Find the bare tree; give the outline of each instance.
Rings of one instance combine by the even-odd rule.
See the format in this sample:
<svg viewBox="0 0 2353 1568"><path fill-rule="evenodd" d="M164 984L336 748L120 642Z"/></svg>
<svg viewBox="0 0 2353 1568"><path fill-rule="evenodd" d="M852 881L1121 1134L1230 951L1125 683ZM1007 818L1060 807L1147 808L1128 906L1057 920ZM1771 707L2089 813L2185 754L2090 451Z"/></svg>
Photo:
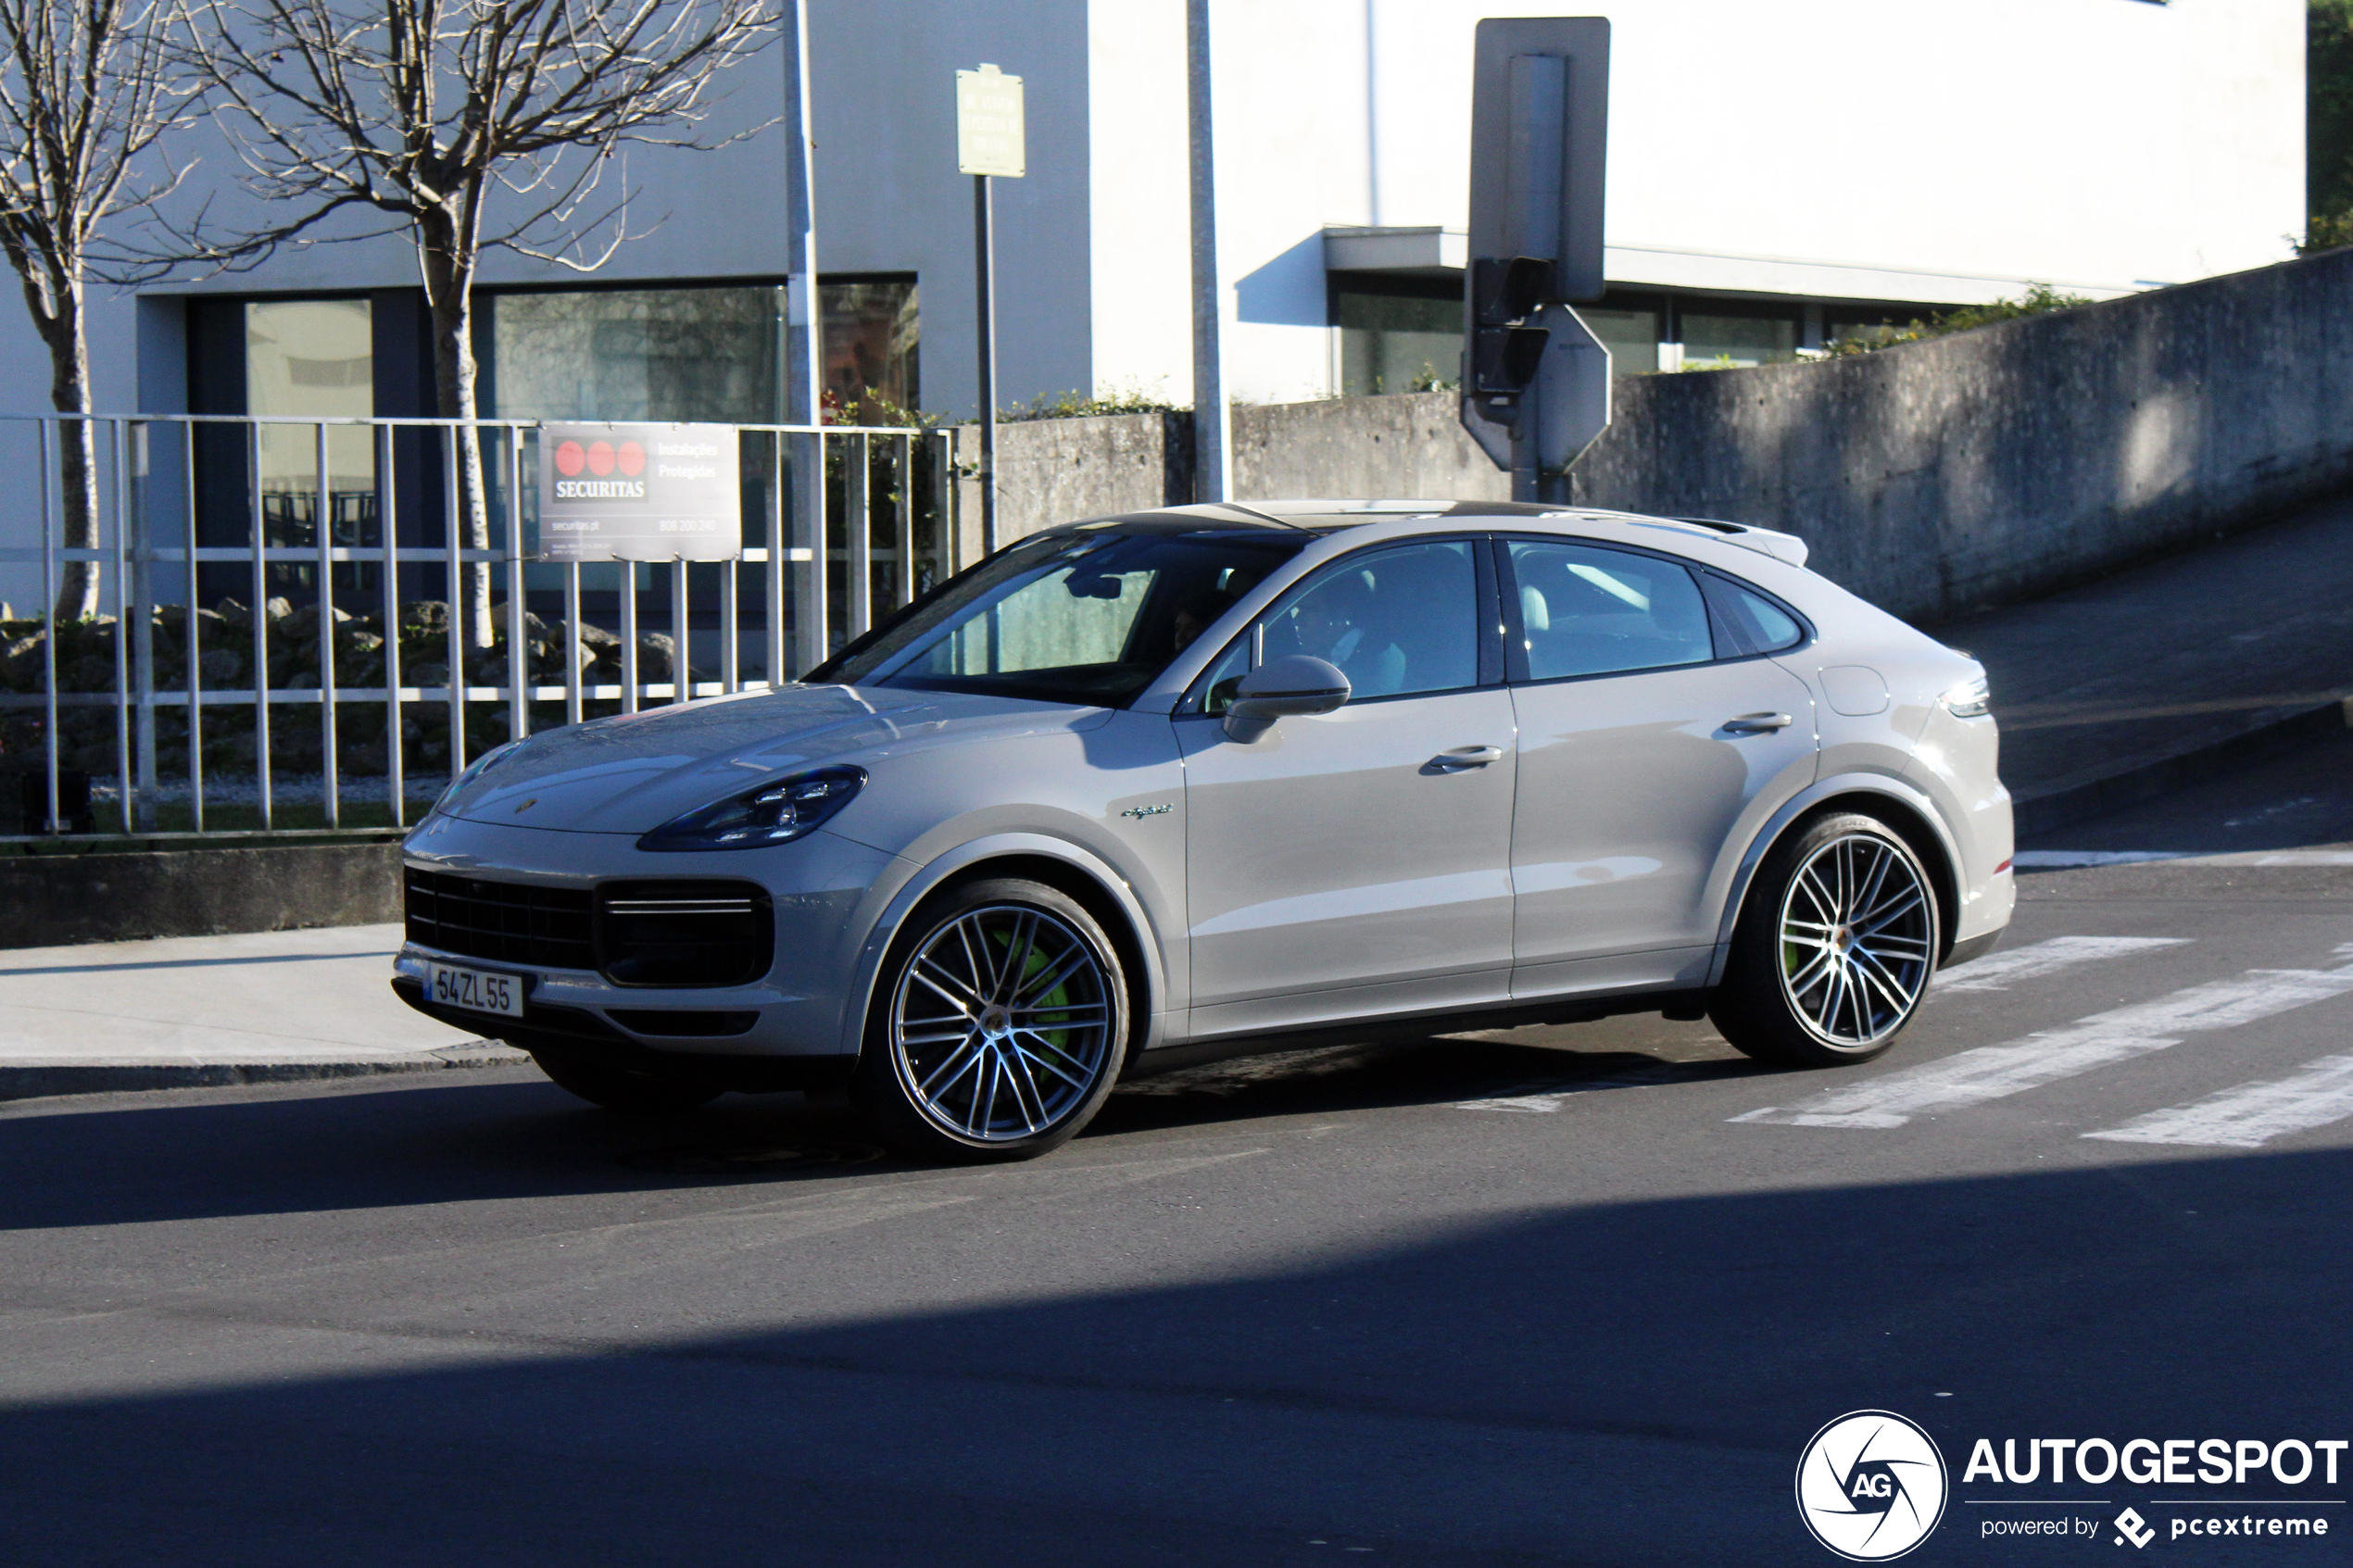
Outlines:
<svg viewBox="0 0 2353 1568"><path fill-rule="evenodd" d="M101 227L161 199L177 182L168 168L145 183L134 179L134 167L191 109L190 79L174 69L168 44L177 10L175 0L0 0L0 247L19 277L28 310L51 358L51 403L59 413L88 414L92 411L85 295ZM62 540L69 548L98 546L98 479L94 426L86 420L61 422ZM79 620L96 613L101 581L97 562L66 562L54 616Z"/></svg>
<svg viewBox="0 0 2353 1568"><path fill-rule="evenodd" d="M276 217L225 237L208 233L202 220L176 232L177 255L233 266L249 265L278 246L354 236L329 221L356 211L387 217L411 235L431 318L439 412L464 421L478 418L472 295L484 254L502 247L585 272L601 265L625 238L624 193L598 207L598 187L613 153L629 144L707 148L722 144L699 134L721 72L768 44L780 17L777 0L204 0L188 52L200 79L217 96L247 169L246 185ZM459 484L471 546L490 546L480 440L469 427L459 433ZM489 569L477 565L469 581L472 642L492 643Z"/></svg>

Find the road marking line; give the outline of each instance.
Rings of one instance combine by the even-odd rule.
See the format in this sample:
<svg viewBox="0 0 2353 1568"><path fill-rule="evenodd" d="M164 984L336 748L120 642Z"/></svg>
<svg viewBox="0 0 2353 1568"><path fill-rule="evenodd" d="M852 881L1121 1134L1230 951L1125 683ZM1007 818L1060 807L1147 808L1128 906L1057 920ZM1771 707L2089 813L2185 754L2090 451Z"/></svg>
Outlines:
<svg viewBox="0 0 2353 1568"><path fill-rule="evenodd" d="M1539 1086L1512 1095L1458 1102L1453 1108L1466 1110L1541 1113L1557 1112L1567 1098L1587 1092L1658 1085L1690 1075L1690 1068L1683 1063L1661 1063L1654 1067L1631 1070L1602 1078Z"/></svg>
<svg viewBox="0 0 2353 1568"><path fill-rule="evenodd" d="M2199 867L2228 868L2249 867L2330 867L2353 866L2353 850L2309 849L2303 850L2217 852L2182 851L2075 851L2060 850L2018 851L2013 858L2013 865L2020 871L2074 869L2160 862L2180 862Z"/></svg>
<svg viewBox="0 0 2353 1568"><path fill-rule="evenodd" d="M2255 1148L2279 1136L2323 1126L2353 1116L2353 1051L2313 1060L2286 1077L2238 1085L2188 1105L2156 1110L2113 1128L2082 1135L2089 1138L2134 1143Z"/></svg>
<svg viewBox="0 0 2353 1568"><path fill-rule="evenodd" d="M2182 938L2073 935L2056 937L2020 947L1993 953L1951 970L1937 972L1931 986L1944 992L2002 990L2020 981L2036 979L2084 963L2186 944L2190 939Z"/></svg>
<svg viewBox="0 0 2353 1568"><path fill-rule="evenodd" d="M2254 970L2236 977L2205 983L2154 1000L2118 1008L2010 1043L1969 1050L1850 1086L1830 1089L1796 1108L1761 1108L1730 1121L1813 1126L1885 1129L1906 1125L1913 1116L1960 1110L2045 1085L2052 1082L2171 1047L2191 1034L2234 1028L2353 990L2353 965L2331 971Z"/></svg>

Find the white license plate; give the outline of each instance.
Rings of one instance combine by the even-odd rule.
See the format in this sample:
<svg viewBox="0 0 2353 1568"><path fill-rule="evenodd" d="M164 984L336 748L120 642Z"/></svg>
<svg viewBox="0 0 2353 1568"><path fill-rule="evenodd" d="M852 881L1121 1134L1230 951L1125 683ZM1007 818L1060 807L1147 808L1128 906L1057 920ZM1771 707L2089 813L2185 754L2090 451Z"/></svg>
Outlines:
<svg viewBox="0 0 2353 1568"><path fill-rule="evenodd" d="M440 1004L515 1018L524 1017L523 981L522 976L433 963L428 965L428 983L431 999Z"/></svg>

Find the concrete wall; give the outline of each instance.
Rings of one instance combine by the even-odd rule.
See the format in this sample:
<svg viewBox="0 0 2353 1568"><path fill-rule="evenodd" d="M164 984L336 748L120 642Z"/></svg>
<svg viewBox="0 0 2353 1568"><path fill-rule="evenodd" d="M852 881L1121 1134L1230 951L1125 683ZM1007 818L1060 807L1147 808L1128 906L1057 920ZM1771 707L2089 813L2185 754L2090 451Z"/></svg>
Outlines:
<svg viewBox="0 0 2353 1568"><path fill-rule="evenodd" d="M1924 622L2042 594L2217 533L2254 524L2353 483L2353 249L1835 361L1632 378L1617 383L1616 421L1570 472L1578 505L1730 520L1792 532L1809 542L1817 569L1890 610ZM1504 497L1508 485L1459 429L1452 394L1428 394L1237 409L1235 420L1237 489L1242 496ZM1180 418L1154 415L1010 425L1000 432L1000 536L1144 506L1187 495ZM968 481L963 512L977 515Z"/></svg>
<svg viewBox="0 0 2353 1568"><path fill-rule="evenodd" d="M2268 517L2353 483L2353 250L1831 362L1634 379L1618 383L1616 422L1571 470L1579 503L1752 522L1796 533L1813 546L1817 569L1892 611L1925 621L2034 596Z"/></svg>

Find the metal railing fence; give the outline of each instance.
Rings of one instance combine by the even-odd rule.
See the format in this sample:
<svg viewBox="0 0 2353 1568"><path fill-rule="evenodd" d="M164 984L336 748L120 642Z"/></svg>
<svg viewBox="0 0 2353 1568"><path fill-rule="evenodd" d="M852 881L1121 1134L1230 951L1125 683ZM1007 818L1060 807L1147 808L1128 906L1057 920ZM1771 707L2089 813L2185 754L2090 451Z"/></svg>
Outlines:
<svg viewBox="0 0 2353 1568"><path fill-rule="evenodd" d="M744 545L736 558L705 562L551 562L535 559L537 422L520 420L57 415L0 417L0 443L28 445L41 482L0 501L0 582L19 584L37 562L35 613L0 620L0 843L400 831L484 748L558 723L787 682L958 566L947 433L892 428L738 424ZM84 545L65 542L75 515L65 457L81 424L95 451ZM471 544L460 431L479 439L489 546ZM71 562L98 572L99 614L58 619L54 610ZM283 439L264 467L264 431L308 429L309 471L288 475ZM488 623L467 608L477 573L489 574ZM356 442L341 431L366 431L367 471L354 476Z"/></svg>

